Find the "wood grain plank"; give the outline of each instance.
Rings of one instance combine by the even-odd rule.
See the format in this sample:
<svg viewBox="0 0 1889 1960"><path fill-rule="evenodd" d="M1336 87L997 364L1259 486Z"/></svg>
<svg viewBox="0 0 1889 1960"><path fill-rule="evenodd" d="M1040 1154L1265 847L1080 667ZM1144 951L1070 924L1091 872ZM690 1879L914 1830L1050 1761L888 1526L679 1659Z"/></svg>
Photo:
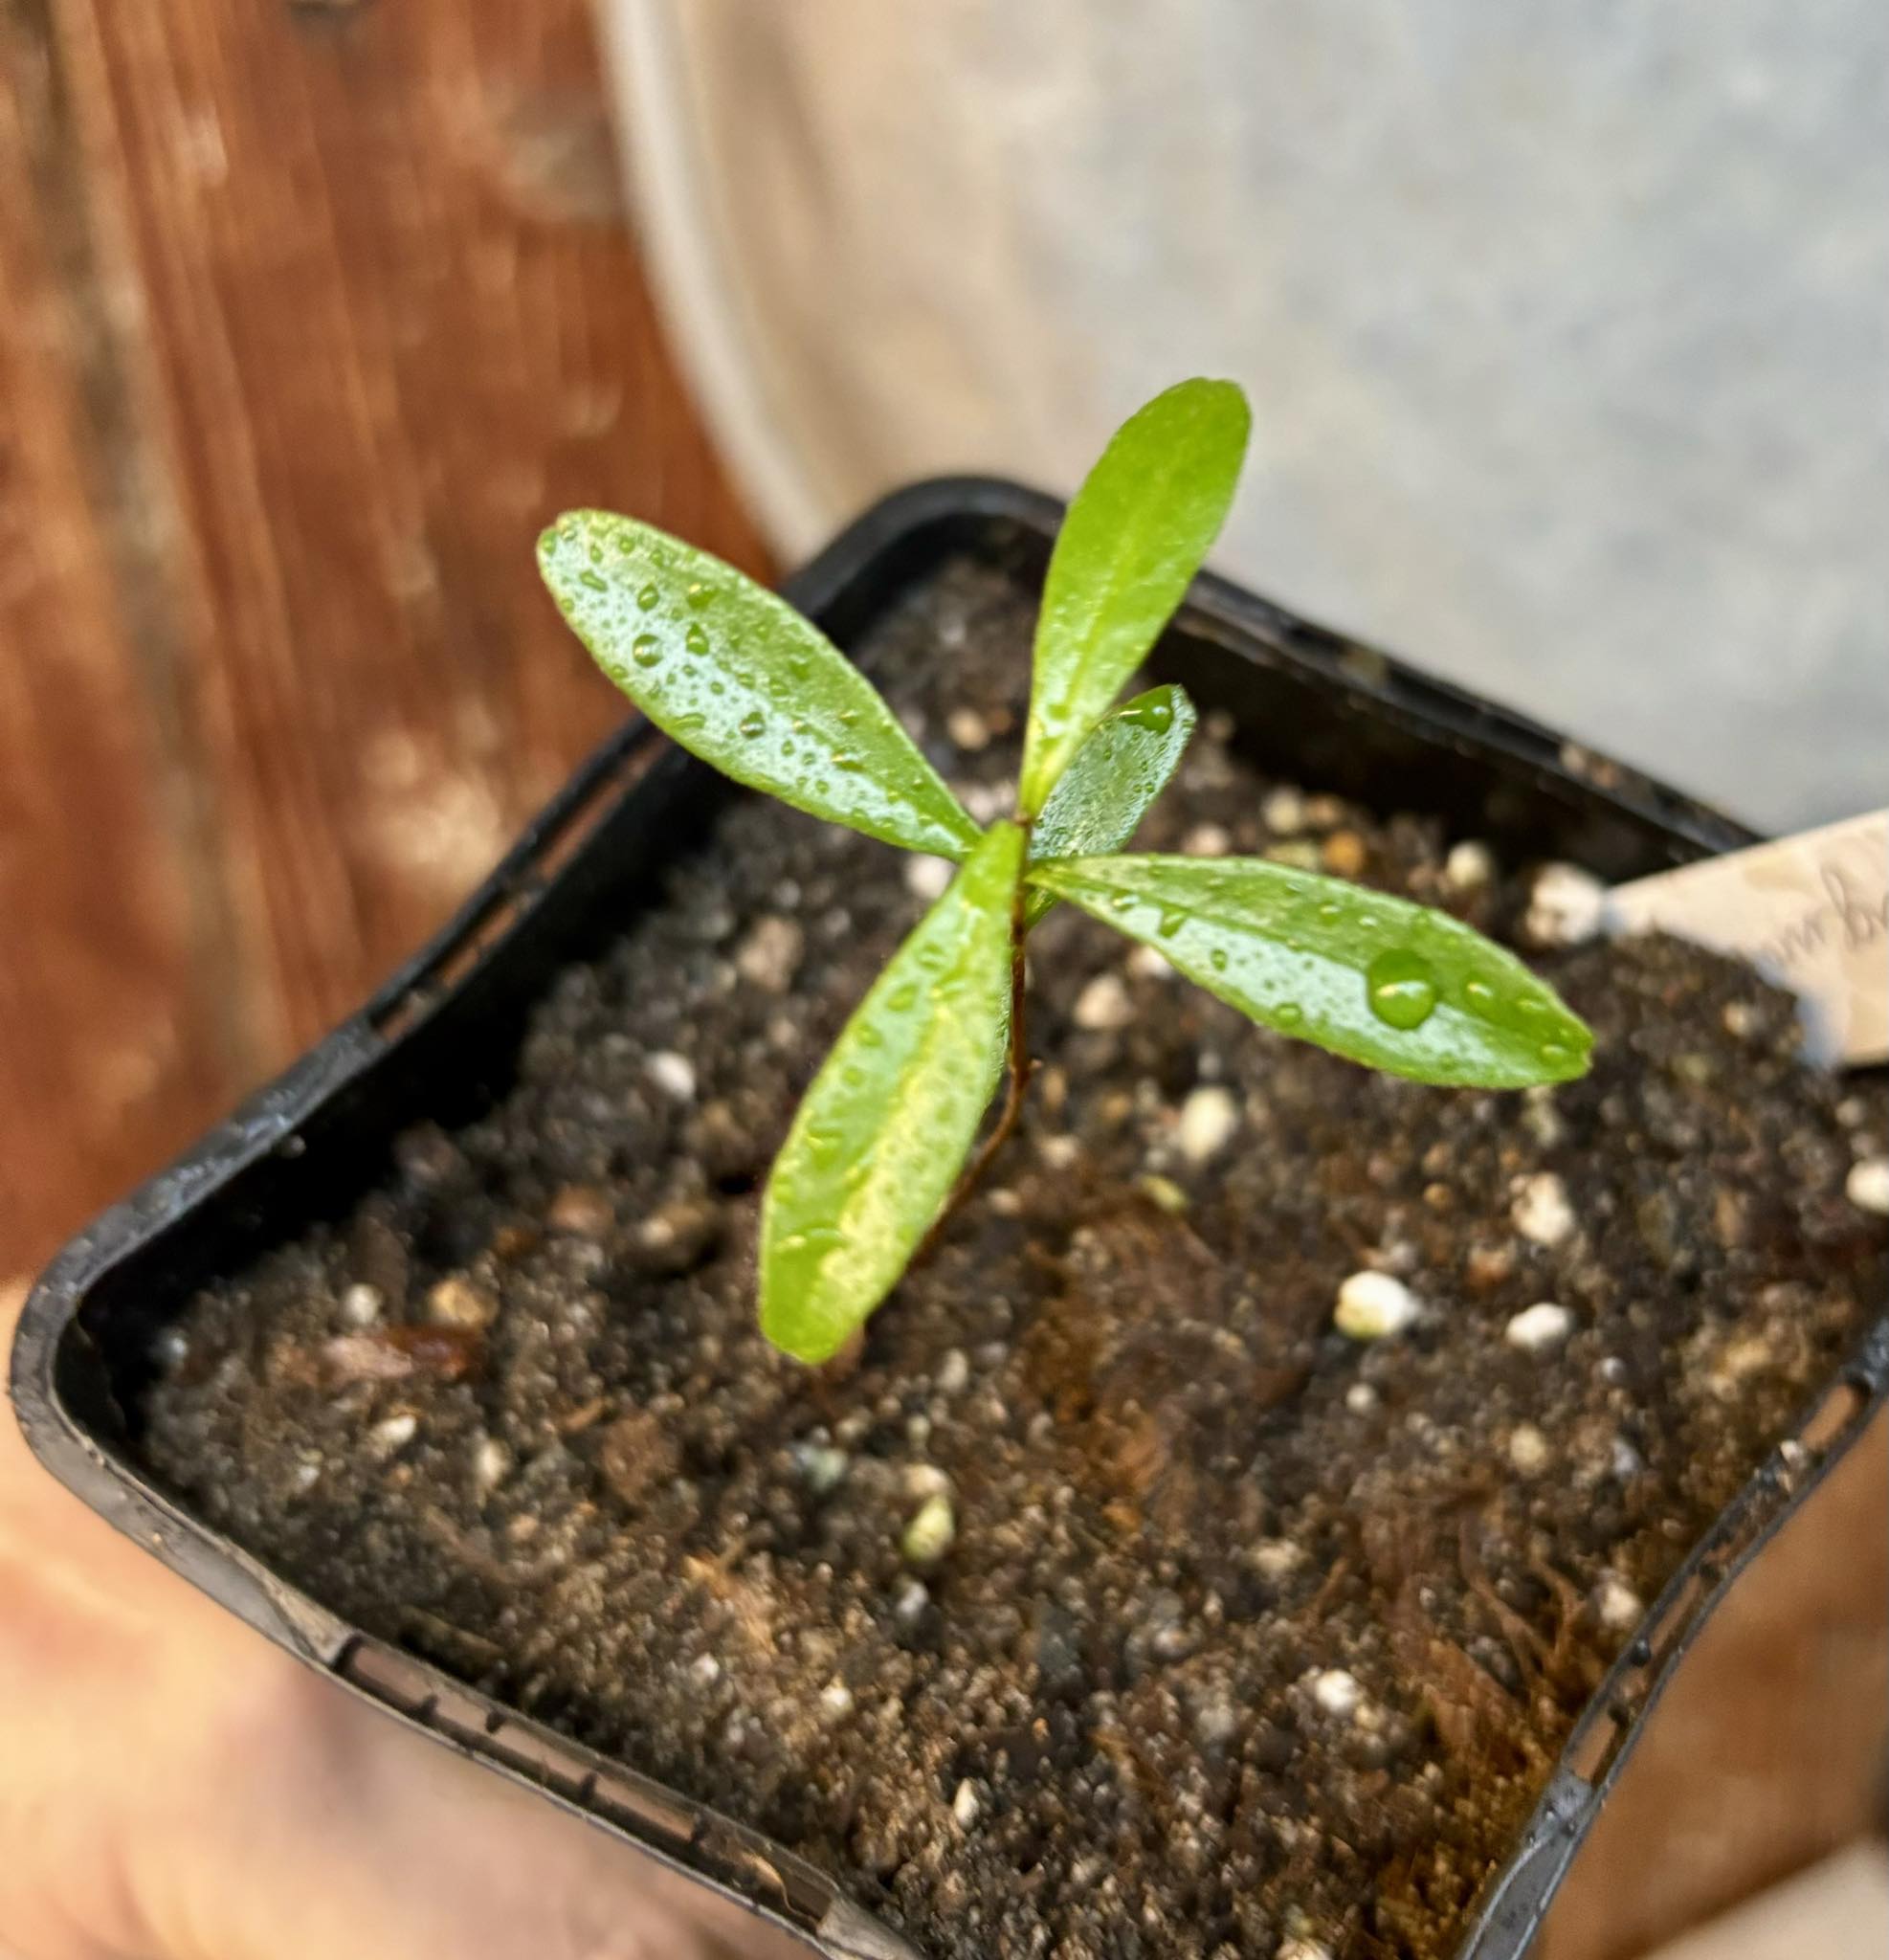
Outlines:
<svg viewBox="0 0 1889 1960"><path fill-rule="evenodd" d="M129 220L153 329L164 443L183 513L189 573L212 626L198 659L204 741L245 961L257 974L259 1045L278 1059L323 1030L453 905L582 751L621 714L537 589L530 546L544 518L569 501L605 502L656 519L753 567L760 554L665 356L623 213L588 18L580 0L523 7L434 0L332 11L199 0L148 10L59 0L76 65L103 110L100 158Z"/></svg>
<svg viewBox="0 0 1889 1960"><path fill-rule="evenodd" d="M214 979L224 924L216 884L198 862L203 813L175 738L187 705L167 683L181 624L164 565L168 512L115 347L127 311L118 239L90 193L69 86L46 12L23 0L0 21L0 1276L34 1265L91 1212L184 1143L233 1092L247 1058L239 1016Z"/></svg>

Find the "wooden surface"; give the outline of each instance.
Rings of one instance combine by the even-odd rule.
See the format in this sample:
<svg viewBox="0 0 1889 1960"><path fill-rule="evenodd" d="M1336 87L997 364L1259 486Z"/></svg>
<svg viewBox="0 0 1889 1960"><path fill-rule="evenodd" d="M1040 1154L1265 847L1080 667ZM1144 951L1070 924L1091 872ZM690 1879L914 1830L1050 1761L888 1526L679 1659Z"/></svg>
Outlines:
<svg viewBox="0 0 1889 1960"><path fill-rule="evenodd" d="M71 1230L350 1009L482 873L512 832L621 712L538 589L530 548L539 524L569 502L600 503L651 518L757 569L760 547L712 457L661 343L626 220L583 0L4 0L0 7L0 1276L33 1266Z"/></svg>

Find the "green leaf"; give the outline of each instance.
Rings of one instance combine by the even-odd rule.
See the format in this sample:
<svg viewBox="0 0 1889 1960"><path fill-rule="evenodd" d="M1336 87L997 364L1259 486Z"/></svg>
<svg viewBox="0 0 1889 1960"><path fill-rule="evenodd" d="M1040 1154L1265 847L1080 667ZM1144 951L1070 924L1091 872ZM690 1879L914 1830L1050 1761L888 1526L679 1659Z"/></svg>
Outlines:
<svg viewBox="0 0 1889 1960"><path fill-rule="evenodd" d="M1178 606L1221 527L1232 500L1248 438L1250 416L1244 395L1234 383L1196 379L1178 384L1144 407L1118 431L1072 502L1054 547L1035 636L1033 689L1020 786L1020 807L1028 815L1039 813L1059 775Z"/></svg>
<svg viewBox="0 0 1889 1960"><path fill-rule="evenodd" d="M1588 1070L1592 1033L1521 961L1445 914L1339 880L1261 860L1125 856L1032 865L1029 880L1158 950L1182 972L1256 1021L1390 1073L1433 1083L1513 1087L1572 1079Z"/></svg>
<svg viewBox="0 0 1889 1960"><path fill-rule="evenodd" d="M1021 828L1004 821L985 834L951 884L905 941L848 1023L803 1101L769 1178L763 1206L760 1257L761 1325L769 1341L804 1361L818 1362L833 1355L892 1288L950 1193L1001 1073L1011 1003L1011 911L1025 846Z"/></svg>
<svg viewBox="0 0 1889 1960"><path fill-rule="evenodd" d="M1128 842L1145 813L1169 781L1196 724L1195 710L1182 688L1169 684L1145 692L1111 711L1096 724L1054 787L1030 835L1031 860L1109 855ZM1056 902L1049 894L1037 890L1027 898L1026 925L1033 925Z"/></svg>
<svg viewBox="0 0 1889 1960"><path fill-rule="evenodd" d="M607 675L668 735L739 782L768 791L796 808L914 851L962 858L981 834L863 675L821 633L784 601L717 558L628 518L579 510L561 517L539 540L540 571L569 623Z"/></svg>

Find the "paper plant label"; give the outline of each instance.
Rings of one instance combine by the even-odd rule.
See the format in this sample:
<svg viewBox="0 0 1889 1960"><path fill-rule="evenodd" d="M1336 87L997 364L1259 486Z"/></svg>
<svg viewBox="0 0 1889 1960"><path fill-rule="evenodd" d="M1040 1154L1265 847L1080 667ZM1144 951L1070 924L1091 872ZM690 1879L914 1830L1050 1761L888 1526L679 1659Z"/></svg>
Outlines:
<svg viewBox="0 0 1889 1960"><path fill-rule="evenodd" d="M1812 1051L1826 1060L1855 1065L1889 1059L1889 809L1618 886L1610 895L1608 918L1616 931L1659 930L1745 958L1803 999Z"/></svg>

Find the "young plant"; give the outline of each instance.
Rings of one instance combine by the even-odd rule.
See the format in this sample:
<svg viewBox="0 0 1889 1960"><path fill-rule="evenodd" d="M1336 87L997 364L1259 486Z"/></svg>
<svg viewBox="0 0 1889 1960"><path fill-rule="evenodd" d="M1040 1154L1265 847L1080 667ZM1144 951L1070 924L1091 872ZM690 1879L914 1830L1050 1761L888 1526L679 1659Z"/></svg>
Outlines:
<svg viewBox="0 0 1889 1960"><path fill-rule="evenodd" d="M1025 1032L1025 935L1058 900L1159 950L1176 969L1256 1021L1379 1069L1430 1083L1514 1087L1575 1078L1587 1069L1591 1034L1523 964L1446 914L1270 860L1118 854L1175 768L1195 722L1191 703L1171 685L1110 705L1186 594L1228 511L1248 438L1249 410L1233 384L1193 379L1163 392L1118 431L1070 507L1053 551L1034 638L1032 692L1014 817L979 829L859 671L800 613L723 563L634 521L592 511L566 514L540 540L541 571L567 618L605 671L667 734L738 781L893 845L955 859L960 869L873 985L808 1090L767 1181L758 1271L762 1327L775 1345L810 1363L830 1358L878 1306L1016 1123L1031 1077ZM1009 1076L1002 1110L975 1162L964 1169L998 1082Z"/></svg>

